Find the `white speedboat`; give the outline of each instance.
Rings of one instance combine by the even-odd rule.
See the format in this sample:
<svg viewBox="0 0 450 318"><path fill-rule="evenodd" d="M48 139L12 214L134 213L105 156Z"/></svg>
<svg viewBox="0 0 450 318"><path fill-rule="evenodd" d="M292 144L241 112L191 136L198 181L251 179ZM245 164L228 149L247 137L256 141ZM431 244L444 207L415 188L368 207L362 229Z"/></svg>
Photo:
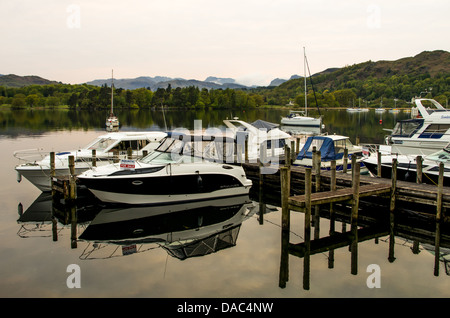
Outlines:
<svg viewBox="0 0 450 318"><path fill-rule="evenodd" d="M225 163L221 150L226 146L222 143L229 141L225 138L203 135L190 135L171 132L154 152L143 158L126 164L112 164L91 169L78 176L80 183L84 185L100 200L106 203L145 205L195 201L248 194L252 184L251 180L247 179L243 167ZM230 142L235 143L231 138ZM212 144L216 144L213 148Z"/></svg>
<svg viewBox="0 0 450 318"><path fill-rule="evenodd" d="M251 124L236 118L233 119L228 119L223 121L227 128L224 136L226 136L234 139L236 144L240 144L242 147L243 155L245 151L245 140L248 140L248 152L249 160L261 159L260 151L261 147L266 149L265 157L274 157L284 155L284 145L293 140L291 135L279 129L279 125L261 120L257 120Z"/></svg>
<svg viewBox="0 0 450 318"><path fill-rule="evenodd" d="M100 166L111 163L114 158L114 154L117 153L119 159L127 156L128 147L132 149L132 156L142 156L144 151L151 152L159 145L159 143L167 134L163 132L153 131L148 131L144 132L118 132L108 133L100 136L81 149L59 152L55 152L55 176L69 175L69 156L74 156L75 162L75 174L79 174L84 171L92 167L92 151L95 150L96 154L96 165ZM18 182L23 177L29 181L42 191L51 191L51 177L50 157L49 153L44 153L38 150L15 151L14 156L18 158L22 163L14 167L18 174Z"/></svg>
<svg viewBox="0 0 450 318"><path fill-rule="evenodd" d="M305 144L299 153L296 159L293 163L293 165L309 167L313 167L313 150L316 146L316 151L320 151L321 155L321 169L328 170L331 168L331 161L336 160L336 170L343 170L344 164L344 152L347 148L348 155L347 168L351 170L351 156L355 154L357 157L357 161L361 166L362 151L362 147L360 146L353 145L348 136L334 135L330 135L326 136L311 136L306 140Z"/></svg>
<svg viewBox="0 0 450 318"><path fill-rule="evenodd" d="M417 118L399 121L392 131L391 135L387 136L385 141L387 145L394 145L401 149L402 154L408 154L415 155L420 154L431 154L444 148L450 141L450 110L446 109L436 101L431 99L422 99L415 99L417 111Z"/></svg>
<svg viewBox="0 0 450 318"><path fill-rule="evenodd" d="M394 157L397 161L397 180L416 182L417 172L417 155L400 154L394 150L380 148L381 160L381 177L386 178L391 178L392 164ZM450 186L450 143L446 147L432 154L423 157L422 164L422 182L432 184L438 184L439 168L440 162L444 163L444 186ZM372 174L377 175L378 173L378 160L376 152L371 152L369 156L363 159L364 164Z"/></svg>

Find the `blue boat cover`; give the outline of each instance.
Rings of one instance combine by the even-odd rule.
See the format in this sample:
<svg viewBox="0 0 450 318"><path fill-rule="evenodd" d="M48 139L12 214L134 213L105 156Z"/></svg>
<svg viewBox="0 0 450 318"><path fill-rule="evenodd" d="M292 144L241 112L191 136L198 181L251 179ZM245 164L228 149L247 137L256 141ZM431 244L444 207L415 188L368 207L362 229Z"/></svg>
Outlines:
<svg viewBox="0 0 450 318"><path fill-rule="evenodd" d="M323 140L322 144L319 149L315 150L320 150L321 154L321 161L328 161L342 159L343 153L335 154L334 140L326 136L313 136L308 138L304 146L298 154L297 159L301 160L305 158L312 159L312 149L311 145L314 140Z"/></svg>

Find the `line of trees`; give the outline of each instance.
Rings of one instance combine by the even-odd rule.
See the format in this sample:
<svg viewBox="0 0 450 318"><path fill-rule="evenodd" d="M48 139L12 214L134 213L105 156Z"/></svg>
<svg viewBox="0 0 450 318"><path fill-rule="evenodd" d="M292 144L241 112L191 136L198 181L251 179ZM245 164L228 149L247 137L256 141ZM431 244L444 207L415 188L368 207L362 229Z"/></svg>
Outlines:
<svg viewBox="0 0 450 318"><path fill-rule="evenodd" d="M186 108L247 108L258 107L264 105L264 99L258 94L241 90L225 89L201 89L193 86L182 88L178 87L173 89L170 85L166 88L162 88L152 91L148 88L141 88L130 90L119 88L114 89L113 108L149 108L162 106ZM100 87L85 84L79 85L53 84L51 85L34 85L18 88L12 88L0 86L0 105L9 104L13 108L40 107L53 107L65 105L72 109L103 109L111 107L111 88L106 85Z"/></svg>

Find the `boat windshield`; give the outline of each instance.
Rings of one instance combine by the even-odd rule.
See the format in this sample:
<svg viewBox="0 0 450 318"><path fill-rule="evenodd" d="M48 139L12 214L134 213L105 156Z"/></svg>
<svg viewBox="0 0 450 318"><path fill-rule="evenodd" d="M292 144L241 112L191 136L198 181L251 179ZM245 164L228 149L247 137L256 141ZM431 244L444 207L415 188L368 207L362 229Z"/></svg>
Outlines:
<svg viewBox="0 0 450 318"><path fill-rule="evenodd" d="M443 162L445 163L450 162L450 144L446 146L446 147L439 151L430 155L426 156L426 159L434 161Z"/></svg>
<svg viewBox="0 0 450 318"><path fill-rule="evenodd" d="M423 119L415 119L411 120L399 121L395 126L391 135L394 136L398 136L409 137L415 133L423 124Z"/></svg>
<svg viewBox="0 0 450 318"><path fill-rule="evenodd" d="M88 149L91 150L103 151L106 149L108 149L112 145L117 142L117 140L109 138L100 138L88 146Z"/></svg>
<svg viewBox="0 0 450 318"><path fill-rule="evenodd" d="M161 143L155 151L149 154L140 160L141 162L151 164L165 164L178 162L180 158L180 154L183 148L183 143L181 140L166 138Z"/></svg>

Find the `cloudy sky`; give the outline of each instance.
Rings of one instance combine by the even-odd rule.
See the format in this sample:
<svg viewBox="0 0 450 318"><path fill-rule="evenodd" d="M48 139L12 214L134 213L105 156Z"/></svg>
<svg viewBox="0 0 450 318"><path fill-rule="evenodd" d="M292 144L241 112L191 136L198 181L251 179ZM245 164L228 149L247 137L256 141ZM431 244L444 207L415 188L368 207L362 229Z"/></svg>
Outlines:
<svg viewBox="0 0 450 318"><path fill-rule="evenodd" d="M126 1L110 0L0 0L1 45L0 50L0 74L37 75L52 80L75 84L101 78L109 78L114 68L114 78L132 78L140 76L164 76L203 80L208 76L231 77L244 84L268 85L273 78L288 78L293 74L303 74L303 48L304 46L312 74L331 67L340 67L366 61L393 60L437 49L450 51L450 44L448 40L450 4L449 0L317 0L313 1L295 0L130 0Z"/></svg>

